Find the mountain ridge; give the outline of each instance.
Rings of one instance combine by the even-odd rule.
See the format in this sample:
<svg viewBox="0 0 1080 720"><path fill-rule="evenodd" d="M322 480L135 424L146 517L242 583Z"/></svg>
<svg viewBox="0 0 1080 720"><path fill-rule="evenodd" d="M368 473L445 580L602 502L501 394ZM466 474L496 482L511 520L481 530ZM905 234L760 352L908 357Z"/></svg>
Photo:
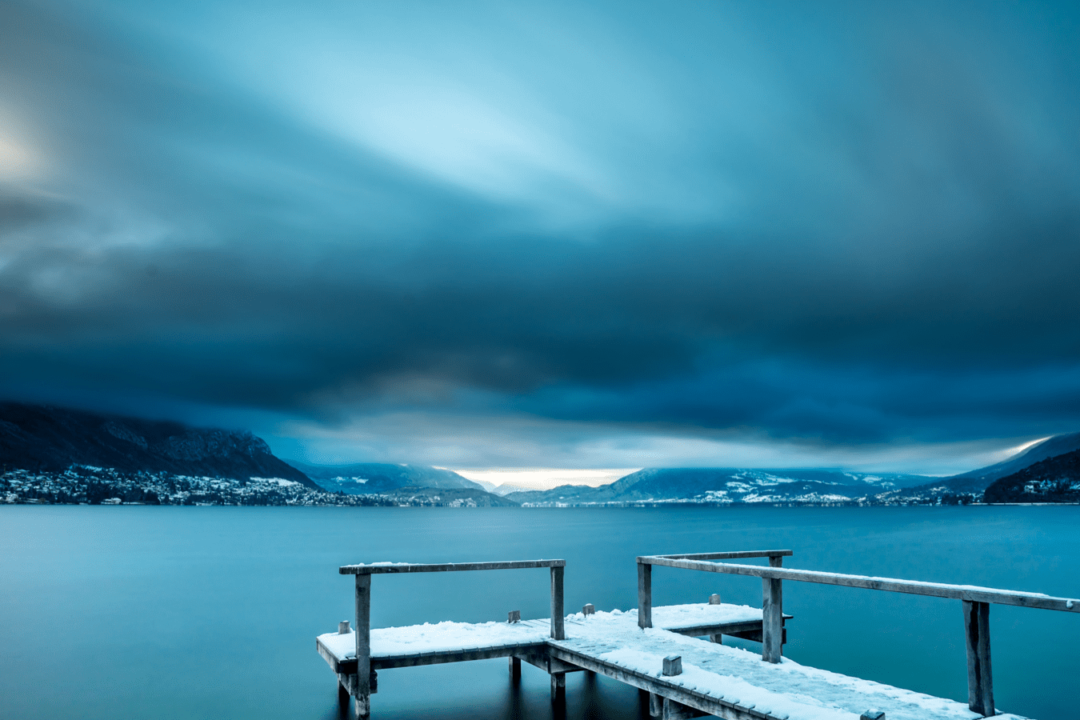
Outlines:
<svg viewBox="0 0 1080 720"><path fill-rule="evenodd" d="M245 481L253 477L274 478L297 482L311 489L319 489L305 474L275 457L267 443L250 432L210 428L198 428L174 421L160 421L23 403L3 402L0 406L0 468L61 472L74 466L103 467L126 473L149 472L166 472L178 475L219 477Z"/></svg>

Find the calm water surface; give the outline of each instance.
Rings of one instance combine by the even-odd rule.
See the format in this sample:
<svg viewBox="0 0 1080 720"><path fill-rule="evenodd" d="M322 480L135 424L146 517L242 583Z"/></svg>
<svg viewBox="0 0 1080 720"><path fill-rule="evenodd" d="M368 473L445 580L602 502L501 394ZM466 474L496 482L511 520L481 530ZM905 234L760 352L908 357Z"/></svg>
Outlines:
<svg viewBox="0 0 1080 720"><path fill-rule="evenodd" d="M448 561L565 557L567 610L592 602L600 611L636 605L635 555L741 549L792 548L791 567L971 584L1080 596L1080 507L833 509L473 509L73 507L0 507L0 718L248 718L331 719L339 716L334 677L314 650L314 637L352 615L352 579L337 575L338 565L366 561ZM788 582L784 589L785 610L794 614L785 653L800 662L943 696L967 699L960 602ZM1075 717L1080 698L1075 649L1080 646L1080 615L994 606L991 611L995 692L999 708L1040 719ZM525 665L521 687L510 688L505 660L380 672L374 718L552 718L546 674ZM547 617L546 570L374 577L372 619L374 627L442 620L480 621L505 618L507 610L521 609L523 617ZM715 591L726 601L760 605L760 580L655 568L654 603L702 602ZM642 715L636 690L577 672L567 679L567 718L636 718Z"/></svg>

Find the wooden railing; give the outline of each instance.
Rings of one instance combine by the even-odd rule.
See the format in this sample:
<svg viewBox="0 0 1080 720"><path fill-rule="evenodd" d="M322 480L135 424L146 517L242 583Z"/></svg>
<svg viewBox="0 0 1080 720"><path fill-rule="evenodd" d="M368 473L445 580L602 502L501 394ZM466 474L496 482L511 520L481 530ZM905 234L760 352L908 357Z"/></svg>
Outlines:
<svg viewBox="0 0 1080 720"><path fill-rule="evenodd" d="M377 563L349 565L338 567L341 575L355 575L355 643L357 667L354 693L357 717L367 717L370 711L371 678L370 622L371 576L375 574L391 574L519 569L550 568L551 580L551 638L559 640L565 639L564 620L564 571L566 563L563 559L541 560L428 564L406 563Z"/></svg>
<svg viewBox="0 0 1080 720"><path fill-rule="evenodd" d="M720 573L761 577L763 586L763 661L780 662L783 627L782 600L782 581L787 580L962 600L967 656L969 708L987 717L994 714L989 629L989 604L1000 604L1068 612L1080 612L1080 600L1047 596L1043 594L978 587L782 568L782 557L793 555L790 550L646 556L638 557L639 603L639 627L651 627L651 567L661 566ZM769 557L770 567L714 562L709 560Z"/></svg>

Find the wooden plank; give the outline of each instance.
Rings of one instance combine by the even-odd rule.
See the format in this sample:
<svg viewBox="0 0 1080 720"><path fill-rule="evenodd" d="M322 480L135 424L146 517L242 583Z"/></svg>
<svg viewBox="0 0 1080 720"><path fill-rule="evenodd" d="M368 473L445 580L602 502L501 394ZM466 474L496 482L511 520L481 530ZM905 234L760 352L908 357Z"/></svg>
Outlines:
<svg viewBox="0 0 1080 720"><path fill-rule="evenodd" d="M356 666L353 672L356 676L356 683L353 693L356 717L361 720L370 716L370 675L371 671L370 656L370 622L371 576L366 574L357 574L355 580L355 644Z"/></svg>
<svg viewBox="0 0 1080 720"><path fill-rule="evenodd" d="M652 606L652 595L651 580L652 566L641 562L639 557L638 567L638 624L641 629L653 627L651 614Z"/></svg>
<svg viewBox="0 0 1080 720"><path fill-rule="evenodd" d="M564 604L564 566L553 566L550 571L551 577L551 628L550 635L553 639L561 640L566 638L564 624L565 619Z"/></svg>
<svg viewBox="0 0 1080 720"><path fill-rule="evenodd" d="M370 661L372 668L378 670L411 667L500 658L516 655L521 656L545 652L547 646L545 640L528 643L519 643L479 648L457 649L453 650L383 656L373 656ZM353 658L338 661L337 666L341 672L355 672L356 662Z"/></svg>
<svg viewBox="0 0 1080 720"><path fill-rule="evenodd" d="M650 559L655 557L669 559L686 559L705 560L728 559L743 559L765 557L774 558L794 555L792 550L765 550L761 551L738 551L688 554L670 554L638 557L638 561L648 563Z"/></svg>
<svg viewBox="0 0 1080 720"><path fill-rule="evenodd" d="M782 655L783 625L782 600L782 580L770 578L762 578L763 598L762 657L766 662L779 663Z"/></svg>
<svg viewBox="0 0 1080 720"><path fill-rule="evenodd" d="M598 659L569 648L552 644L550 651L553 657L606 676L637 688L668 698L699 711L728 720L777 720L774 716L711 696L707 696L702 693L685 689L660 677L648 675Z"/></svg>
<svg viewBox="0 0 1080 720"><path fill-rule="evenodd" d="M991 716L995 714L992 683L989 624L989 605L985 603L964 601L963 608L966 642L969 709L984 716Z"/></svg>
<svg viewBox="0 0 1080 720"><path fill-rule="evenodd" d="M578 672L584 669L551 657L544 648L543 652L521 656L521 659L531 665L540 669L549 674L560 673Z"/></svg>
<svg viewBox="0 0 1080 720"><path fill-rule="evenodd" d="M371 564L362 564L348 565L339 567L339 573L343 575L397 574L404 573L471 571L490 570L521 569L565 567L565 560L557 559L553 560L537 560L461 563L422 564L412 563L399 563L387 565Z"/></svg>
<svg viewBox="0 0 1080 720"><path fill-rule="evenodd" d="M1033 593L967 586L812 571L676 559L655 556L638 560L654 565L711 572L869 589L995 604L1001 604L1068 612L1080 613L1080 600L1054 597Z"/></svg>

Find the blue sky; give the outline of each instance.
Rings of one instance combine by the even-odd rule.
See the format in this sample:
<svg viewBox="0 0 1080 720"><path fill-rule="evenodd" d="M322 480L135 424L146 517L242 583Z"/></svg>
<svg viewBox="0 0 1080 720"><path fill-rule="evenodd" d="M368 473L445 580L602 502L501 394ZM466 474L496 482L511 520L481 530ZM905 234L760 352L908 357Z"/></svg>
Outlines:
<svg viewBox="0 0 1080 720"><path fill-rule="evenodd" d="M0 6L0 396L252 429L285 455L316 461L372 460L468 467L621 468L666 465L834 466L943 473L974 467L1029 439L1080 429L1080 94L1080 39L1074 6L1037 3L423 3L333 2L317 7L283 3L8 2Z"/></svg>

